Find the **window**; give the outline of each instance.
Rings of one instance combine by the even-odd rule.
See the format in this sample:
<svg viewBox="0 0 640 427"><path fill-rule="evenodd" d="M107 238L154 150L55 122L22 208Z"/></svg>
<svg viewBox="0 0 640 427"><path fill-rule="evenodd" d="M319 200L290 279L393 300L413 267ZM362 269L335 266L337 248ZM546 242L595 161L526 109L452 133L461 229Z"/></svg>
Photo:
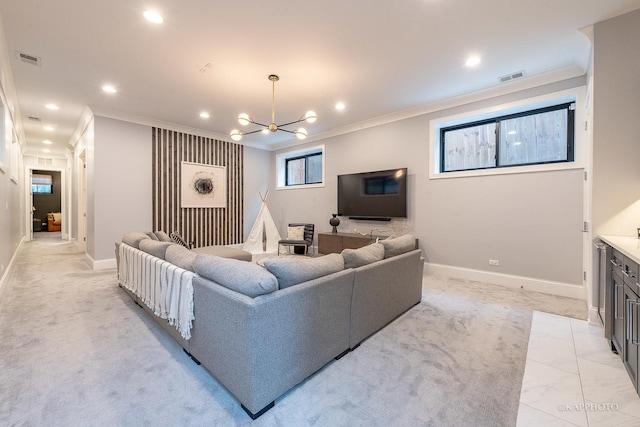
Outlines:
<svg viewBox="0 0 640 427"><path fill-rule="evenodd" d="M565 103L488 119L464 123L440 129L440 172L449 172L566 162L574 162L574 117L575 103Z"/></svg>
<svg viewBox="0 0 640 427"><path fill-rule="evenodd" d="M318 146L303 150L281 154L276 157L277 179L277 189L292 188L315 187L324 185L324 146Z"/></svg>
<svg viewBox="0 0 640 427"><path fill-rule="evenodd" d="M286 159L286 186L309 184L316 184L322 182L322 153L315 153L298 157Z"/></svg>
<svg viewBox="0 0 640 427"><path fill-rule="evenodd" d="M53 181L51 175L33 174L32 177L32 194L52 194L52 189Z"/></svg>

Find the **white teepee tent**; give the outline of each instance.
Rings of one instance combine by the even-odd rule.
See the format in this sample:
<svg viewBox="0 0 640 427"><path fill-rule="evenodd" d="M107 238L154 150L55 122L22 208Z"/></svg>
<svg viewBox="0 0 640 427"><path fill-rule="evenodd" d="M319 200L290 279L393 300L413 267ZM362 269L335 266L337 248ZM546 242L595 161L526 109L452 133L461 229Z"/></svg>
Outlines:
<svg viewBox="0 0 640 427"><path fill-rule="evenodd" d="M260 193L262 204L254 224L246 241L243 246L243 250L247 251L253 254L263 253L265 252L270 253L278 251L278 243L281 238L280 234L267 207L266 200L268 196L268 190L264 196Z"/></svg>

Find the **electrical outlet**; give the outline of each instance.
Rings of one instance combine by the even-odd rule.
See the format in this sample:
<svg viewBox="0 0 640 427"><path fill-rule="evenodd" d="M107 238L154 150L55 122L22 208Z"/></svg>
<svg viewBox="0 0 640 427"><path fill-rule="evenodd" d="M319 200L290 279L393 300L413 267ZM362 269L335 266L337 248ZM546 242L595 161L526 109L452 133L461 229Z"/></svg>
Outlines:
<svg viewBox="0 0 640 427"><path fill-rule="evenodd" d="M499 266L499 260L491 259L489 261L489 265L495 266Z"/></svg>

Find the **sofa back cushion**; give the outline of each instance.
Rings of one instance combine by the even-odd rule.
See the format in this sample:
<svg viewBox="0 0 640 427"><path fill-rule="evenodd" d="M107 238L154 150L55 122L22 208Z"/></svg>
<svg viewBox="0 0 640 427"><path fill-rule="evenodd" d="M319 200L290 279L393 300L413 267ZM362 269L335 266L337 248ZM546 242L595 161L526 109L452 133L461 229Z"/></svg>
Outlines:
<svg viewBox="0 0 640 427"><path fill-rule="evenodd" d="M139 232L126 232L122 238L122 242L139 250L139 244L141 240L150 239L145 233Z"/></svg>
<svg viewBox="0 0 640 427"><path fill-rule="evenodd" d="M159 240L155 233L150 231L144 233L147 234L151 240L158 241L160 241Z"/></svg>
<svg viewBox="0 0 640 427"><path fill-rule="evenodd" d="M375 262L384 259L385 253L385 247L380 243L375 243L356 249L344 249L341 253L344 259L344 268L355 268Z"/></svg>
<svg viewBox="0 0 640 427"><path fill-rule="evenodd" d="M197 254L193 263L194 271L201 276L211 280L227 288L248 296L254 298L260 295L269 293L278 289L278 281L274 275L260 266L248 262L235 259L224 258L213 255L205 254Z"/></svg>
<svg viewBox="0 0 640 427"><path fill-rule="evenodd" d="M168 247L175 244L168 242L162 242L154 240L150 239L144 239L139 242L139 249L158 258L165 260L166 258L166 252Z"/></svg>
<svg viewBox="0 0 640 427"><path fill-rule="evenodd" d="M168 242L173 242L173 241L167 233L163 231L155 231L155 234L159 241Z"/></svg>
<svg viewBox="0 0 640 427"><path fill-rule="evenodd" d="M397 237L380 240L380 243L384 246L385 250L384 258L388 258L408 252L415 249L416 243L415 237L410 234L406 234Z"/></svg>
<svg viewBox="0 0 640 427"><path fill-rule="evenodd" d="M344 270L344 258L339 254L330 254L320 257L281 257L268 259L264 261L265 268L277 278L281 289L337 272Z"/></svg>
<svg viewBox="0 0 640 427"><path fill-rule="evenodd" d="M168 262L185 270L194 271L193 263L197 255L197 254L184 247L180 245L175 244L171 244L166 248L165 260Z"/></svg>

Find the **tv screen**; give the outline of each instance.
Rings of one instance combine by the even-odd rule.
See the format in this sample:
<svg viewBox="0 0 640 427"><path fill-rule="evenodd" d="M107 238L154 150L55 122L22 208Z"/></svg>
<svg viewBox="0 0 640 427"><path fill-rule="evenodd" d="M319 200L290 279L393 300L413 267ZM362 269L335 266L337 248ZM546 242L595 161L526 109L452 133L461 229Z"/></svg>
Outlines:
<svg viewBox="0 0 640 427"><path fill-rule="evenodd" d="M389 220L393 218L407 218L407 168L395 169L351 174L339 175L337 196L338 200L338 216L348 216L352 219L377 220Z"/></svg>

